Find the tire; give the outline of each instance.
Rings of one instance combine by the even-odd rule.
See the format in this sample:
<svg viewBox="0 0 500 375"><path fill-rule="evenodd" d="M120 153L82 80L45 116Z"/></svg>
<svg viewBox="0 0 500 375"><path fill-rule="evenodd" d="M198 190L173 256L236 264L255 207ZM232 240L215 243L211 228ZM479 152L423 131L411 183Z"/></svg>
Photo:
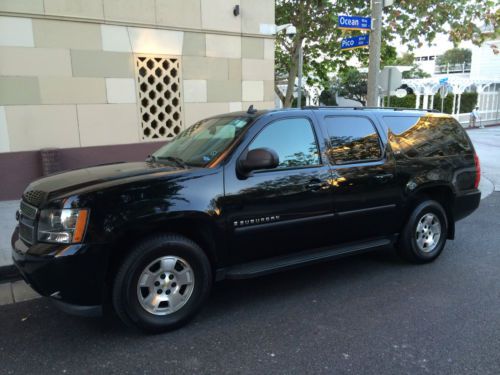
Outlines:
<svg viewBox="0 0 500 375"><path fill-rule="evenodd" d="M159 333L179 328L195 316L209 295L212 283L212 271L210 263L206 255L200 247L188 238L175 234L161 234L149 238L135 246L119 267L114 280L112 292L112 304L117 314L124 323L150 333Z"/></svg>
<svg viewBox="0 0 500 375"><path fill-rule="evenodd" d="M439 202L432 200L424 200L418 204L410 215L397 244L397 250L399 255L406 260L415 263L426 263L434 261L441 253L445 245L448 231L448 223L445 211ZM439 237L435 235L439 228Z"/></svg>

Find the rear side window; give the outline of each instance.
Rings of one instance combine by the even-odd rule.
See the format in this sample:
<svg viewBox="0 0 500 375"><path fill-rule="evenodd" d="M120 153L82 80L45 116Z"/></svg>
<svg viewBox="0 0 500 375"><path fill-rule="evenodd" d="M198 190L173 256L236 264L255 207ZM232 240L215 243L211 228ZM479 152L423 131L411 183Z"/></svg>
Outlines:
<svg viewBox="0 0 500 375"><path fill-rule="evenodd" d="M314 132L311 123L305 118L287 118L289 119L278 120L266 126L251 143L249 150L260 148L269 148L275 151L279 157L279 164L278 168L287 168L313 166L320 164L319 152Z"/></svg>
<svg viewBox="0 0 500 375"><path fill-rule="evenodd" d="M325 117L324 122L329 140L329 147L327 153L332 163L337 164L343 164L360 162L364 161L377 160L381 158L381 149L378 134L372 122L368 119L363 117L347 116L336 116L334 117Z"/></svg>
<svg viewBox="0 0 500 375"><path fill-rule="evenodd" d="M409 157L427 157L456 155L466 151L470 151L470 145L464 131L459 123L453 117L434 115L429 116L413 116L409 117L395 116L385 116L384 121L389 128L389 139L392 149L398 154L403 154Z"/></svg>

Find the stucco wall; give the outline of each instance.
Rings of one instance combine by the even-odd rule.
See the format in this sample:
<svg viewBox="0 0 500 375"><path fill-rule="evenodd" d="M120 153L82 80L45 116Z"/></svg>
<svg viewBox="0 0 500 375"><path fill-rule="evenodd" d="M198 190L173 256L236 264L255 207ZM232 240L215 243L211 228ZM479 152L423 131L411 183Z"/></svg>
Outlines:
<svg viewBox="0 0 500 375"><path fill-rule="evenodd" d="M258 108L273 108L274 52L274 39L259 34L259 24L274 24L274 0L249 1L200 0L0 0L0 152L13 152L37 150L47 147L67 148L136 143L141 141L141 119L135 58L140 55L179 57L181 70L182 126L187 127L199 119L220 113L245 109L252 103ZM241 15L234 17L233 6L240 4Z"/></svg>

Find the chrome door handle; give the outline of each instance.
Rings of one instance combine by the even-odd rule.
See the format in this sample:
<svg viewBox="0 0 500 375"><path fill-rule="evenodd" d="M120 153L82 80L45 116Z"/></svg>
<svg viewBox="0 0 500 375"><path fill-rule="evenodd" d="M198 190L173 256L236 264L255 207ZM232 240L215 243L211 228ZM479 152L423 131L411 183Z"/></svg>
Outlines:
<svg viewBox="0 0 500 375"><path fill-rule="evenodd" d="M393 178L393 174L392 173L389 173L385 174L375 175L375 177L377 180L381 180Z"/></svg>

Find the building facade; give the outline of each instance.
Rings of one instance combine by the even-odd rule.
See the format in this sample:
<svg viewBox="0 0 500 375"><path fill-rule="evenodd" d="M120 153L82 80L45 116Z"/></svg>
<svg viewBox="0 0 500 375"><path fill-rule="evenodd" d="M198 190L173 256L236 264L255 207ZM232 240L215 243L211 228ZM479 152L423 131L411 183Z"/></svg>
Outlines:
<svg viewBox="0 0 500 375"><path fill-rule="evenodd" d="M274 24L274 0L0 0L0 168L3 178L0 189L0 200L17 199L28 182L43 175L41 149L57 148L56 169L67 169L114 161L142 160L152 151L198 120L216 114L245 109L251 104L258 108L274 108L274 38L260 33L261 24Z"/></svg>

